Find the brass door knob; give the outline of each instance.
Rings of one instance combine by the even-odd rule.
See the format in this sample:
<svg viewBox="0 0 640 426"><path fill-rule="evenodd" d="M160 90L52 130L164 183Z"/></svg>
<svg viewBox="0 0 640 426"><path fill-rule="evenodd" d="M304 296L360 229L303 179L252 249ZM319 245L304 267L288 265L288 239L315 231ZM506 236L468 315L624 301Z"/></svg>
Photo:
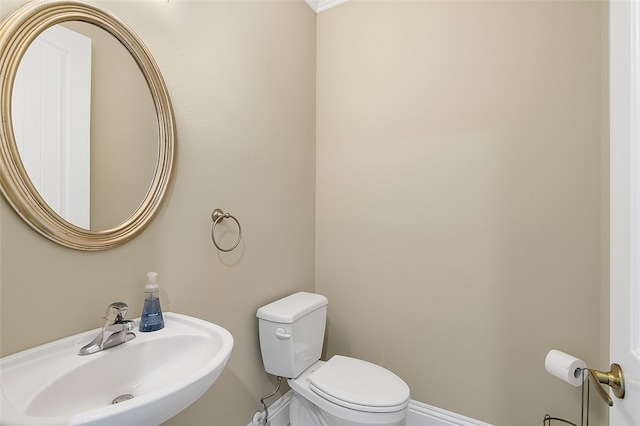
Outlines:
<svg viewBox="0 0 640 426"><path fill-rule="evenodd" d="M615 363L614 363L610 365L610 372L604 372L592 369L589 369L589 377L594 383L598 392L602 398L609 406L613 406L613 402L607 391L603 388L602 384L610 386L613 390L614 395L618 398L623 399L625 395L624 375L621 366Z"/></svg>

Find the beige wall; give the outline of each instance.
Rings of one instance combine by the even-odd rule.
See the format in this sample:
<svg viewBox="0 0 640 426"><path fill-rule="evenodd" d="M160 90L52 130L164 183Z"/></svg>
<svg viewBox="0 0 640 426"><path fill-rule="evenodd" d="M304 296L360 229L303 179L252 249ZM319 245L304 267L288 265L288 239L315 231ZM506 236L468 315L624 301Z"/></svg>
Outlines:
<svg viewBox="0 0 640 426"><path fill-rule="evenodd" d="M601 264L601 223L607 225L600 206L606 196L606 182L601 183L601 151L604 120L601 64L608 60L601 51L602 9L599 2L390 2L352 1L318 16L317 127L316 291L329 297L328 356L340 352L387 366L409 382L413 399L497 425L540 425L545 412L579 422L580 391L548 375L544 369L545 354L553 347L582 357L589 365L608 366L601 354L600 319ZM591 404L596 409L603 405L596 397Z"/></svg>
<svg viewBox="0 0 640 426"><path fill-rule="evenodd" d="M100 325L107 303L121 299L129 304L132 317L140 315L146 271L158 270L164 309L199 317L222 325L232 333L236 342L230 363L216 384L197 403L168 423L178 425L246 425L259 407L259 398L273 389L274 380L264 373L258 348L256 308L293 291L314 289L315 143L315 15L302 0L281 2L107 1L97 2L129 24L146 43L162 70L175 108L178 133L178 152L175 179L163 208L148 229L139 237L122 247L105 252L85 253L59 247L35 233L18 218L3 199L0 203L0 308L1 355L5 355ZM218 206L239 218L245 234L241 246L230 254L220 254L210 240L211 211ZM1 0L3 15L15 10L23 1Z"/></svg>

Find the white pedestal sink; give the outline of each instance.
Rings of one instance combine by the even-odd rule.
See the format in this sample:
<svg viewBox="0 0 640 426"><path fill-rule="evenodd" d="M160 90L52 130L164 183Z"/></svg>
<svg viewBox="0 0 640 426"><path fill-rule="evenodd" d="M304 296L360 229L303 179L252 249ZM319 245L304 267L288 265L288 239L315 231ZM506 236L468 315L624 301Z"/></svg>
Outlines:
<svg viewBox="0 0 640 426"><path fill-rule="evenodd" d="M188 316L164 312L165 329L148 333L135 332L136 338L124 344L88 356L78 356L79 349L92 340L99 331L98 329L65 338L0 359L0 424L4 426L57 425L157 425L171 418L201 397L220 375L230 358L234 342L231 334L220 326ZM124 402L112 403L119 396Z"/></svg>

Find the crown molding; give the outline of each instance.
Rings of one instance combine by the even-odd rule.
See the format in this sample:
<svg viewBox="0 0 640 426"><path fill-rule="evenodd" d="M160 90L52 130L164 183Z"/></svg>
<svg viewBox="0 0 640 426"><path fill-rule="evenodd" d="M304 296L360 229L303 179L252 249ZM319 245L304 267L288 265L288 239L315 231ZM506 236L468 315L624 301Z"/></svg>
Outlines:
<svg viewBox="0 0 640 426"><path fill-rule="evenodd" d="M349 0L305 0L306 3L313 9L315 13L320 13L347 1Z"/></svg>

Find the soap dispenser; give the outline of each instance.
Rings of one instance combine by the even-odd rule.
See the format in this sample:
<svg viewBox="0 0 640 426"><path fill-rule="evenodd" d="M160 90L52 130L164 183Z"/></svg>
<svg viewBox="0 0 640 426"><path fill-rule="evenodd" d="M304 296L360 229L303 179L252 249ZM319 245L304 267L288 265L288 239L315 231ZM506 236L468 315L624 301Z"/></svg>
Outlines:
<svg viewBox="0 0 640 426"><path fill-rule="evenodd" d="M148 282L145 287L145 299L139 327L139 332L150 332L159 330L164 328L164 321L160 304L159 293L159 286L156 280L158 274L155 272L149 272L147 275Z"/></svg>

